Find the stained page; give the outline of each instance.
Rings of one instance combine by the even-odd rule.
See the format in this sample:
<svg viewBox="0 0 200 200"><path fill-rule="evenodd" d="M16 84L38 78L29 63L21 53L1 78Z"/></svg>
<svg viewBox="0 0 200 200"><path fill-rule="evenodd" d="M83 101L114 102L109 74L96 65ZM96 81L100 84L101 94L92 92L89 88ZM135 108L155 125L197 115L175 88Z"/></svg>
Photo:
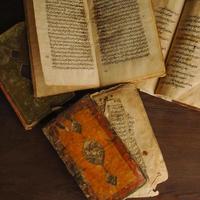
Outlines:
<svg viewBox="0 0 200 200"><path fill-rule="evenodd" d="M93 24L94 39L96 47L96 55L100 77L100 82L102 86L123 82L133 82L152 77L164 75L165 69L160 46L151 0L119 0L115 1L103 0L100 1L96 0L92 1L88 0L89 9L93 11Z"/></svg>
<svg viewBox="0 0 200 200"><path fill-rule="evenodd" d="M100 108L100 109L104 114L117 134L121 139L129 151L132 157L139 165L143 172L148 178L147 183L142 187L131 195L130 197L149 197L158 195L159 193L156 189L157 185L167 180L168 174L164 160L161 152L153 132L147 116L143 105L135 86L131 84L120 86L92 95L92 97Z"/></svg>
<svg viewBox="0 0 200 200"><path fill-rule="evenodd" d="M69 1L60 0L56 1L52 0L33 0L33 7L35 15L36 29L38 38L39 48L41 58L42 70L44 75L45 83L48 85L66 85L70 87L77 86L97 87L99 84L98 71L91 45L92 42L88 30L88 18L83 0L67 0Z"/></svg>
<svg viewBox="0 0 200 200"><path fill-rule="evenodd" d="M155 12L156 22L157 26L163 54L164 59L166 59L176 28L179 21L182 10L184 6L185 0L175 0L177 1L171 0L152 0L154 12ZM143 82L138 85L138 87L142 90L151 94L154 94L159 79L157 78L155 79L151 79Z"/></svg>
<svg viewBox="0 0 200 200"><path fill-rule="evenodd" d="M31 65L32 75L32 80L34 91L34 95L37 97L44 97L68 92L73 91L80 90L88 88L87 86L65 86L67 85L62 86L58 86L52 85L53 86L46 85L43 71L42 66L40 52L39 48L37 30L36 32L35 16L33 6L33 1L31 0L24 0L24 5L26 17L27 30L28 34L27 33L29 44L29 53Z"/></svg>
<svg viewBox="0 0 200 200"><path fill-rule="evenodd" d="M185 103L198 105L198 102L193 102L194 100L199 101L196 97L198 94L198 92L193 92L199 88L200 82L200 55L200 9L200 1L196 0L187 0L186 3L182 18L181 19L172 48L171 48L169 56L167 60L167 76L161 79L157 92L158 94L165 95L177 101L184 99Z"/></svg>

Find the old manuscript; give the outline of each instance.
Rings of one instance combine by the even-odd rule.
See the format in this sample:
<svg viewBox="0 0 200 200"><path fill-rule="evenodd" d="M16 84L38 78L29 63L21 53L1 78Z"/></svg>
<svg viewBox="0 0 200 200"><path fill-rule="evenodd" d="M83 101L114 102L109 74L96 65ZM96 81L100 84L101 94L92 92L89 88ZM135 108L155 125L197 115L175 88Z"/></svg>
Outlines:
<svg viewBox="0 0 200 200"><path fill-rule="evenodd" d="M157 185L167 180L168 174L164 160L158 144L154 135L144 108L138 93L134 85L129 84L116 87L96 93L84 98L58 117L58 118L44 128L44 132L66 165L68 169L78 182L80 187L85 193L88 198L101 200L112 199L122 199L126 197L151 197L160 194L156 189ZM127 165L128 162L132 165ZM134 166L134 169L129 166Z"/></svg>
<svg viewBox="0 0 200 200"><path fill-rule="evenodd" d="M163 53L166 59L167 76L158 80L152 80L151 82L152 84L148 81L139 85L139 88L152 94L158 95L164 98L169 100L178 102L194 108L200 109L200 104L199 100L200 94L200 55L199 57L200 49L200 37L199 39L200 31L200 1L196 0L174 1L166 1L165 9L169 4L174 6L173 12L178 4L179 6L179 12L174 12L178 15L171 15L171 21L175 22L174 27L176 24L176 30L174 34L165 33L163 29L165 24L163 20L166 15L164 12L159 12L161 16L157 18L158 28L160 33L161 43L163 49ZM176 20L178 19L180 14L181 14L180 20Z"/></svg>
<svg viewBox="0 0 200 200"><path fill-rule="evenodd" d="M140 187L146 182L146 179L138 165L131 157L125 146L117 135L110 127L108 122L104 116L99 112L95 102L88 97L82 99L69 109L63 113L43 130L45 134L60 156L67 168L78 184L88 199L95 200L121 200Z"/></svg>
<svg viewBox="0 0 200 200"><path fill-rule="evenodd" d="M157 27L159 35L162 51L164 59L166 60L172 41L181 15L185 0L175 0L177 1L171 0L152 0L154 12L155 14ZM141 90L151 94L154 94L159 80L159 78L153 78L155 79L150 79L142 82L138 84L138 88Z"/></svg>
<svg viewBox="0 0 200 200"><path fill-rule="evenodd" d="M101 111L106 117L110 123L111 127L115 130L116 133L121 139L129 151L132 157L139 165L143 172L147 176L147 181L145 185L135 192L128 197L152 197L157 195L160 193L156 189L157 185L167 180L168 178L168 174L166 166L160 149L153 132L143 105L135 86L130 84L120 86L92 95L91 96L100 108Z"/></svg>
<svg viewBox="0 0 200 200"><path fill-rule="evenodd" d="M104 86L124 82L137 82L141 80L153 77L159 77L165 75L165 68L159 41L151 0L121 0L113 1L103 0L99 1L95 0L68 0L70 1L59 0L55 1L51 0L27 0L25 3L29 33L30 49L32 55L32 65L35 84L35 91L37 96L42 96L69 91ZM56 91L48 92L44 89L44 85L51 87L56 87ZM40 86L43 85L43 90Z"/></svg>

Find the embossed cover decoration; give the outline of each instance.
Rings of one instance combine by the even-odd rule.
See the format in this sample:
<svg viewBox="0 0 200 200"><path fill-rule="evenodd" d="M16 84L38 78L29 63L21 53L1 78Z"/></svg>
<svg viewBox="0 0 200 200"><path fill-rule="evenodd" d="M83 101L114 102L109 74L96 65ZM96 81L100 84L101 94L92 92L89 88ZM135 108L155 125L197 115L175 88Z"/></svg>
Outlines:
<svg viewBox="0 0 200 200"><path fill-rule="evenodd" d="M9 30L1 35L0 36L0 85L4 93L9 101L26 129L30 129L40 120L55 109L59 107L70 98L72 97L72 93L57 96L41 98L34 98L31 80L31 75L28 56L28 52L26 38L25 27L23 21L13 27Z"/></svg>
<svg viewBox="0 0 200 200"><path fill-rule="evenodd" d="M69 171L76 180L80 187L88 198L94 200L120 200L126 197L131 193L135 191L145 183L146 179L138 166L131 156L122 142L111 127L107 120L99 110L96 104L89 97L85 97L78 102L59 116L45 127L43 131L65 164Z"/></svg>

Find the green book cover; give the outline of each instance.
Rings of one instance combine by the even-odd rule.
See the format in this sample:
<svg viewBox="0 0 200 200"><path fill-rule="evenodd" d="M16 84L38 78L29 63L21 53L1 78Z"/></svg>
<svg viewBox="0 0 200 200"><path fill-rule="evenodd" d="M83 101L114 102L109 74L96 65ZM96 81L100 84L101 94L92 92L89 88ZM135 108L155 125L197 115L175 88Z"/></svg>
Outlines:
<svg viewBox="0 0 200 200"><path fill-rule="evenodd" d="M26 129L30 129L42 119L54 110L59 107L73 97L73 93L69 93L55 96L40 98L35 98L34 96L31 78L31 70L29 62L28 47L26 36L25 24L22 22L17 24L1 35L0 36L0 85L4 93L14 109L22 123Z"/></svg>

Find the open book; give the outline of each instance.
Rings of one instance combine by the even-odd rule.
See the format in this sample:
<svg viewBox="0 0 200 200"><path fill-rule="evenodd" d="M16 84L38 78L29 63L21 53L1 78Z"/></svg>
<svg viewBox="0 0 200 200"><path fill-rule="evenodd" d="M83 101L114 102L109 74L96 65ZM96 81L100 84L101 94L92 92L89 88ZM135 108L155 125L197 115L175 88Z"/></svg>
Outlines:
<svg viewBox="0 0 200 200"><path fill-rule="evenodd" d="M113 1L103 0L99 1L95 0L56 0L24 0L25 4L28 28L28 33L31 56L34 85L36 96L45 96L64 92L110 85L123 82L134 82L153 77L159 77L165 75L165 68L159 41L151 0L123 0Z"/></svg>
<svg viewBox="0 0 200 200"><path fill-rule="evenodd" d="M153 94L160 96L168 100L175 101L187 106L193 107L199 109L200 107L200 100L199 102L200 94L200 1L196 0L170 0L166 1L154 0L153 1L157 23L159 31L160 38L167 69L167 76L163 78L158 79L154 79L146 81L137 86L142 90L147 92Z"/></svg>
<svg viewBox="0 0 200 200"><path fill-rule="evenodd" d="M134 179L131 175L126 176L129 170L125 170L126 163L122 160L121 163L117 163L118 158L118 153L114 153L111 149L113 143L121 144L115 140L119 138L129 153L126 158L130 158L139 168L146 180L146 181L140 179L140 188L136 187L131 191L123 190L129 198L148 197L152 197L160 194L156 189L157 185L167 180L168 174L166 166L160 149L152 129L143 105L137 90L133 84L125 84L87 96L68 109L45 127L44 132L47 137L58 153L70 172L78 182L81 188L85 193L87 197L93 196L99 196L98 199L122 199L122 192L121 188L125 186L131 185ZM88 160L84 153L84 143L88 138L92 141L98 141L101 145L94 144L89 147L87 155L90 156L90 160ZM104 155L105 161L97 147L98 146L106 146ZM109 179L106 178L105 171L109 174L112 174ZM136 175L134 180L138 180L138 175ZM100 157L102 162L97 163ZM115 198L110 197L117 193ZM123 152L121 147L118 152ZM86 158L90 163L84 161ZM97 173L93 174L96 169ZM113 134L109 133L113 130ZM106 132L108 136L104 136ZM93 194L89 193L93 190ZM75 169L76 171L70 170Z"/></svg>

